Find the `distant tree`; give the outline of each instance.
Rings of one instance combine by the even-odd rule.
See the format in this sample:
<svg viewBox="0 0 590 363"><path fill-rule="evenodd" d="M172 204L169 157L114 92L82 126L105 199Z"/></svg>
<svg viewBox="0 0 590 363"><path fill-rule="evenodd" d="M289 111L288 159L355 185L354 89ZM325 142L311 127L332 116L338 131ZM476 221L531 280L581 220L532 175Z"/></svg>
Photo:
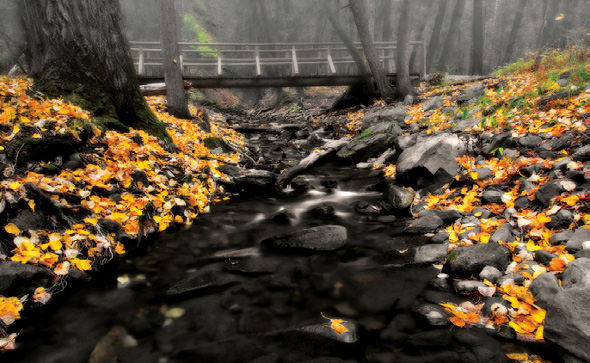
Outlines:
<svg viewBox="0 0 590 363"><path fill-rule="evenodd" d="M368 17L366 9L363 4L362 0L349 0L350 7L357 29L365 55L373 76L373 78L382 97L385 98L394 97L394 92L387 79L385 70L379 60L370 30L369 31Z"/></svg>
<svg viewBox="0 0 590 363"><path fill-rule="evenodd" d="M402 98L409 95L413 95L415 92L410 77L410 69L408 55L409 30L410 10L410 0L402 0L402 6L399 19L397 38L397 62L396 71L397 75L396 92Z"/></svg>
<svg viewBox="0 0 590 363"><path fill-rule="evenodd" d="M427 0L421 10L420 18L422 19L419 30L416 33L414 40L419 41L425 41L425 34L426 26L429 22L429 18L433 11L435 5L434 0ZM409 63L411 68L416 62L416 58L418 54L424 51L419 47L414 46L412 49L411 55ZM423 60L418 63L422 64Z"/></svg>
<svg viewBox="0 0 590 363"><path fill-rule="evenodd" d="M447 6L448 4L448 0L439 0L439 6L437 11L437 15L435 21L428 46L426 61L427 65L427 71L430 72L434 69L434 64L435 55L440 43L442 28Z"/></svg>
<svg viewBox="0 0 590 363"><path fill-rule="evenodd" d="M553 42L555 38L555 31L558 20L556 20L557 16L558 18L560 1L558 0L550 0L548 4L544 4L544 15L542 19L543 23L541 29L540 36L537 42L537 49L540 49L546 46L554 46Z"/></svg>
<svg viewBox="0 0 590 363"><path fill-rule="evenodd" d="M463 13L465 6L465 0L457 0L454 8L452 18L451 16L450 24L443 47L438 67L440 71L445 71L447 64L449 56L452 52L453 43L455 39L459 36L460 32L460 23Z"/></svg>
<svg viewBox="0 0 590 363"><path fill-rule="evenodd" d="M92 111L94 115L115 122L115 118L124 125L141 129L166 141L171 141L165 127L155 116L140 91L135 69L122 24L119 0L87 0L83 2L76 0L20 0L28 44L28 63L30 67L30 75L35 79L34 88L52 96L63 96L84 106Z"/></svg>
<svg viewBox="0 0 590 363"><path fill-rule="evenodd" d="M160 0L160 9L162 18L161 33L161 40L165 78L167 102L167 112L178 118L187 119L192 118L188 105L187 97L185 92L180 61L180 52L178 42L177 16L175 7L174 0Z"/></svg>
<svg viewBox="0 0 590 363"><path fill-rule="evenodd" d="M485 25L484 18L483 0L474 0L473 5L473 38L471 62L471 74L479 75L483 74L484 54L484 47Z"/></svg>
<svg viewBox="0 0 590 363"><path fill-rule="evenodd" d="M508 39L507 48L504 57L503 63L506 64L510 62L512 58L512 56L516 42L517 36L521 26L525 8L527 4L528 0L517 0L519 1L517 5L518 6Z"/></svg>

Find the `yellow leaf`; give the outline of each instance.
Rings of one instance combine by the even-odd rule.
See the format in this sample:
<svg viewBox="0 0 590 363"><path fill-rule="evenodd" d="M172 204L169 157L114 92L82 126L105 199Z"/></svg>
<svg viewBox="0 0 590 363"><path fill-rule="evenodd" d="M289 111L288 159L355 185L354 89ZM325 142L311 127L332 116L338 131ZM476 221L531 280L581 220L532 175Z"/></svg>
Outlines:
<svg viewBox="0 0 590 363"><path fill-rule="evenodd" d="M75 258L76 259L72 259L71 262L74 266L76 268L82 271L86 271L91 270L91 265L89 260L82 260Z"/></svg>
<svg viewBox="0 0 590 363"><path fill-rule="evenodd" d="M84 222L90 224L94 226L97 224L98 220L94 218L86 218L85 217Z"/></svg>
<svg viewBox="0 0 590 363"><path fill-rule="evenodd" d="M62 248L62 244L60 240L52 240L54 241L50 241L49 246L52 250L56 251L61 249Z"/></svg>
<svg viewBox="0 0 590 363"><path fill-rule="evenodd" d="M524 361L528 361L528 354L526 353L508 353L507 352L506 357L511 360Z"/></svg>
<svg viewBox="0 0 590 363"><path fill-rule="evenodd" d="M349 322L341 319L332 319L327 317L322 313L320 314L326 319L330 320L331 323L330 328L334 330L338 335L340 335L350 331L341 323L344 323Z"/></svg>
<svg viewBox="0 0 590 363"><path fill-rule="evenodd" d="M174 220L175 220L176 223L183 223L184 221L182 217L178 215L176 215Z"/></svg>
<svg viewBox="0 0 590 363"><path fill-rule="evenodd" d="M20 127L17 125L16 124L13 128L13 134L17 134L20 130Z"/></svg>
<svg viewBox="0 0 590 363"><path fill-rule="evenodd" d="M29 200L28 204L31 209L31 210L35 211L35 207L36 205L34 201L35 200Z"/></svg>
<svg viewBox="0 0 590 363"><path fill-rule="evenodd" d="M32 138L37 139L38 139L42 138L41 134L37 133L36 133L32 135Z"/></svg>
<svg viewBox="0 0 590 363"><path fill-rule="evenodd" d="M16 181L13 182L9 184L9 188L13 190L14 191L16 191L21 187L21 183L20 183Z"/></svg>
<svg viewBox="0 0 590 363"><path fill-rule="evenodd" d="M565 16L562 14L557 17L554 19L557 21L564 19Z"/></svg>
<svg viewBox="0 0 590 363"><path fill-rule="evenodd" d="M21 232L18 228L14 223L8 223L4 228L6 232L7 232L10 234L17 235L21 233Z"/></svg>
<svg viewBox="0 0 590 363"><path fill-rule="evenodd" d="M28 118L24 116L20 116L19 118L20 122L27 124L25 123L31 123L31 120Z"/></svg>

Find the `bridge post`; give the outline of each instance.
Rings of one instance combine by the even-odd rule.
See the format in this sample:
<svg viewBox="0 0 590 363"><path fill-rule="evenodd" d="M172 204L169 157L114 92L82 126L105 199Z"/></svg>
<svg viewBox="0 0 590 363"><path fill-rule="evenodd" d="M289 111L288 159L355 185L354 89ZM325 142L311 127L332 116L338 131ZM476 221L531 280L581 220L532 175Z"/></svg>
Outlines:
<svg viewBox="0 0 590 363"><path fill-rule="evenodd" d="M179 56L179 63L181 71L181 73L184 77L185 76L184 67L184 61L182 53ZM180 52L182 52L181 50Z"/></svg>
<svg viewBox="0 0 590 363"><path fill-rule="evenodd" d="M427 73L427 50L426 43L423 39L422 41L422 45L423 51L422 50L423 56L423 75L424 77Z"/></svg>
<svg viewBox="0 0 590 363"><path fill-rule="evenodd" d="M299 68L296 51L295 45L292 45L292 63L294 76L299 74Z"/></svg>
<svg viewBox="0 0 590 363"><path fill-rule="evenodd" d="M140 46L138 50L139 54L138 67L138 73L139 75L144 76L145 74L144 61L144 57L143 46Z"/></svg>
<svg viewBox="0 0 590 363"><path fill-rule="evenodd" d="M218 76L222 76L222 72L223 72L222 68L222 64L221 51L218 51L217 64L217 72Z"/></svg>
<svg viewBox="0 0 590 363"><path fill-rule="evenodd" d="M335 65L334 65L331 53L331 49L329 46L327 49L327 57L328 67L331 74L335 74L336 72Z"/></svg>
<svg viewBox="0 0 590 363"><path fill-rule="evenodd" d="M260 56L260 50L258 45L256 45L255 47L255 51L256 69L256 74L257 76L261 76L262 75L261 71Z"/></svg>

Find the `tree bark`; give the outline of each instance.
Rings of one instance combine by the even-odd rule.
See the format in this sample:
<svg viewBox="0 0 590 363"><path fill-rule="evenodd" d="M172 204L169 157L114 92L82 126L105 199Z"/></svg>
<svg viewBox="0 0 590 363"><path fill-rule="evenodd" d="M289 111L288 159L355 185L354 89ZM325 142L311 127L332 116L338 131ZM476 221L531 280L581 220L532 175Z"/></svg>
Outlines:
<svg viewBox="0 0 590 363"><path fill-rule="evenodd" d="M165 77L167 104L167 109L168 113L178 118L185 119L191 119L192 117L188 107L188 102L184 87L182 72L180 61L180 51L178 41L176 14L174 0L160 0L160 8L162 19L161 38L163 61Z"/></svg>
<svg viewBox="0 0 590 363"><path fill-rule="evenodd" d="M367 66L363 57L355 45L353 41L348 35L345 29L341 25L336 16L331 10L327 9L326 10L328 14L328 18L330 22L336 31L338 35L341 40L345 45L350 53L358 69L359 73L364 80L364 87L366 93L374 94L374 88L373 83L369 75L370 71Z"/></svg>
<svg viewBox="0 0 590 363"><path fill-rule="evenodd" d="M440 42L442 27L448 3L448 0L439 0L439 5L438 9L437 14L428 46L426 61L427 65L427 71L430 72L434 69L438 69L433 63L435 58L435 54L438 48Z"/></svg>
<svg viewBox="0 0 590 363"><path fill-rule="evenodd" d="M34 87L50 96L62 96L89 109L95 116L113 118L117 117L119 122L127 126L141 129L166 141L171 141L165 127L154 115L140 91L132 58L122 24L119 0L89 0L82 2L78 0L21 0L22 11L28 43L28 60L30 67L30 74L35 80Z"/></svg>
<svg viewBox="0 0 590 363"><path fill-rule="evenodd" d="M528 0L519 0L518 8L516 13L509 37L508 39L508 43L503 62L505 65L511 61L518 33L521 26L525 8L527 4Z"/></svg>
<svg viewBox="0 0 590 363"><path fill-rule="evenodd" d="M421 22L419 31L416 34L414 39L417 41L425 41L425 36L424 35L427 23L429 22L429 16L432 12L434 4L434 0L427 0L424 8L422 17L423 21ZM411 69L415 63L417 55L422 52L422 47L413 46L412 48L410 60L409 62ZM420 73L424 69L421 61Z"/></svg>
<svg viewBox="0 0 590 363"><path fill-rule="evenodd" d="M382 98L391 98L395 96L394 92L387 79L385 71L381 63L380 63L368 24L368 17L366 9L362 3L362 0L350 0L349 3L365 55L373 76L375 82Z"/></svg>
<svg viewBox="0 0 590 363"><path fill-rule="evenodd" d="M454 9L449 28L444 45L442 51L439 64L439 69L444 71L447 65L449 55L451 54L451 49L453 45L453 42L457 37L459 33L460 23L463 13L465 5L465 0L457 0Z"/></svg>
<svg viewBox="0 0 590 363"><path fill-rule="evenodd" d="M484 51L485 23L483 17L483 0L474 0L473 7L473 42L472 46L471 69L471 74L478 75L483 75Z"/></svg>
<svg viewBox="0 0 590 363"><path fill-rule="evenodd" d="M403 0L400 14L397 37L397 64L396 68L397 78L397 87L396 92L401 99L409 95L413 95L415 92L410 79L410 69L408 57L409 28L410 12L410 0Z"/></svg>

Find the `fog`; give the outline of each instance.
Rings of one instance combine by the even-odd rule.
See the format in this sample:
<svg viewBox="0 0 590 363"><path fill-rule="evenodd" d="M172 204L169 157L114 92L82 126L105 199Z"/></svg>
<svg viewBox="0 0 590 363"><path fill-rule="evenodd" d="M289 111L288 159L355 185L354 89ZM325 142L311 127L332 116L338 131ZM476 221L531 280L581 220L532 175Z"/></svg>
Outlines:
<svg viewBox="0 0 590 363"><path fill-rule="evenodd" d="M412 0L409 18L409 40L426 42L428 72L459 74L470 74L474 46L483 44L483 72L489 73L499 66L522 57L527 53L549 47L564 47L572 43L587 45L590 14L590 2L582 0ZM358 34L346 0L176 0L180 40L194 42L229 42L296 43L341 42L340 38L328 20L329 13L333 13L352 40L358 40ZM158 0L120 0L121 7L128 37L130 41L160 41L160 17ZM10 69L15 62L15 53L22 53L24 38L20 29L16 0L0 0L0 64L3 70ZM396 41L399 21L401 0L361 0L368 11L369 28L375 41ZM414 70L420 69L423 56L417 50L410 48L410 65ZM476 22L478 1L482 4L482 22ZM483 29L483 41L476 41L475 34Z"/></svg>

